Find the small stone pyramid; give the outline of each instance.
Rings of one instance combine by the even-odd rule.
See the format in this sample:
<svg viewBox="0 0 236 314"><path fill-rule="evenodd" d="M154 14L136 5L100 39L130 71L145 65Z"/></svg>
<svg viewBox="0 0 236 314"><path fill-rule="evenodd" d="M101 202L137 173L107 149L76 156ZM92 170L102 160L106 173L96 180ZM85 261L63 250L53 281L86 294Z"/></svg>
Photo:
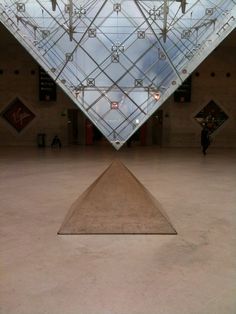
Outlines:
<svg viewBox="0 0 236 314"><path fill-rule="evenodd" d="M160 205L148 191L124 165L118 161L114 161L85 191L74 203L68 213L58 233L59 235L72 234L177 234L167 217L163 213Z"/></svg>

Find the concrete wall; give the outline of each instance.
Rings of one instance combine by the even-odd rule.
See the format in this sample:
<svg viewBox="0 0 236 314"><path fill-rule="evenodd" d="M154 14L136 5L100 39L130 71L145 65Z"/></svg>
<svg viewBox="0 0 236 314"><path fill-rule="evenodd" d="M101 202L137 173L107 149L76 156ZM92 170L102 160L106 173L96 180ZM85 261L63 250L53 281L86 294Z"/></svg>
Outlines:
<svg viewBox="0 0 236 314"><path fill-rule="evenodd" d="M58 87L57 92L57 102L39 101L39 68L37 64L25 50L18 44L14 38L10 35L1 26L0 33L0 106L0 113L17 97L36 115L35 119L24 129L19 133L1 117L0 120L0 145L36 145L37 133L46 133L46 144L50 145L52 138L56 133L61 139L63 144L66 145L68 140L67 121L67 116L64 115L68 108L74 108L73 104ZM15 71L19 72L17 75Z"/></svg>
<svg viewBox="0 0 236 314"><path fill-rule="evenodd" d="M199 139L201 128L195 121L194 117L210 100L214 100L229 115L229 120L214 133L214 146L236 147L236 108L235 104L236 94L236 32L211 54L194 73L199 72L199 77L193 74L192 87L192 101L189 103L175 103L172 96L161 108L163 111L163 135L162 146L177 146L184 147L199 146ZM68 118L64 113L70 108L75 108L71 100L58 88L57 97L57 102L45 102L39 101L38 92L38 66L35 62L21 46L0 26L0 113L17 97L37 116L23 131L19 133L12 128L3 118L0 118L0 145L36 145L36 138L38 133L46 133L47 146L49 145L53 136L57 133L65 146L68 144ZM80 111L78 117L79 125L79 143L84 143L84 118ZM152 132L150 130L151 122L149 122L149 133L148 145L152 142L150 138ZM215 77L211 76L211 72L215 72ZM232 73L230 77L225 76L228 73ZM19 74L15 74L15 70L19 70Z"/></svg>

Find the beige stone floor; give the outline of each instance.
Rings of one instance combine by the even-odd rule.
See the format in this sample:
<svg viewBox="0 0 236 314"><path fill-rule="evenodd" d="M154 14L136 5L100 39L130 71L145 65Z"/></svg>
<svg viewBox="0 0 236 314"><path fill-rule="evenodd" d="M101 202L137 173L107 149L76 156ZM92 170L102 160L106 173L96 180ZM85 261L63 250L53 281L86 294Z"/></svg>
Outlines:
<svg viewBox="0 0 236 314"><path fill-rule="evenodd" d="M177 149L143 148L135 147L116 152L110 147L76 147L53 151L24 148L1 148L0 157L0 221L1 225L0 288L0 314L7 314L236 314L236 150L211 149L206 157L202 156L198 149ZM57 232L71 204L97 177L110 163L113 159L119 157L126 165L160 202L179 235L106 235L58 236Z"/></svg>

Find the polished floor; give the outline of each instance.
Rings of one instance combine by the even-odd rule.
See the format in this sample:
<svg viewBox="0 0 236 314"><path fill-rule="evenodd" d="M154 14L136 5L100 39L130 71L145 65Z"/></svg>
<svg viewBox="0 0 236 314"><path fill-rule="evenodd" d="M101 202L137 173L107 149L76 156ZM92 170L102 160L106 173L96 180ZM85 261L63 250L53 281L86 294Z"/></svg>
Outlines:
<svg viewBox="0 0 236 314"><path fill-rule="evenodd" d="M0 296L0 314L236 314L236 150L211 149L205 158L198 149L163 149L151 147L143 148L139 147L125 148L117 153L111 147L76 147L59 150L28 148L1 148L0 159L0 211L1 217ZM60 236L56 234L68 210L77 197L101 174L114 158L119 158L160 202L178 233L177 235L73 235Z"/></svg>

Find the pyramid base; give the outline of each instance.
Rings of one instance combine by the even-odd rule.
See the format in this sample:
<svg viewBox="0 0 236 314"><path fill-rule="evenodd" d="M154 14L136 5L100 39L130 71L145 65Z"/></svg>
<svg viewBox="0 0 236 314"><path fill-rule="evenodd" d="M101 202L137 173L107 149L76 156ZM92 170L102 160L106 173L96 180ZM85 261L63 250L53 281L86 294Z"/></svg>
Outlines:
<svg viewBox="0 0 236 314"><path fill-rule="evenodd" d="M115 160L105 171L76 201L72 206L63 223L58 233L59 235L88 234L161 234L165 235L170 234L177 234L175 230L164 213L160 205L157 201L149 192L133 175L121 162Z"/></svg>

